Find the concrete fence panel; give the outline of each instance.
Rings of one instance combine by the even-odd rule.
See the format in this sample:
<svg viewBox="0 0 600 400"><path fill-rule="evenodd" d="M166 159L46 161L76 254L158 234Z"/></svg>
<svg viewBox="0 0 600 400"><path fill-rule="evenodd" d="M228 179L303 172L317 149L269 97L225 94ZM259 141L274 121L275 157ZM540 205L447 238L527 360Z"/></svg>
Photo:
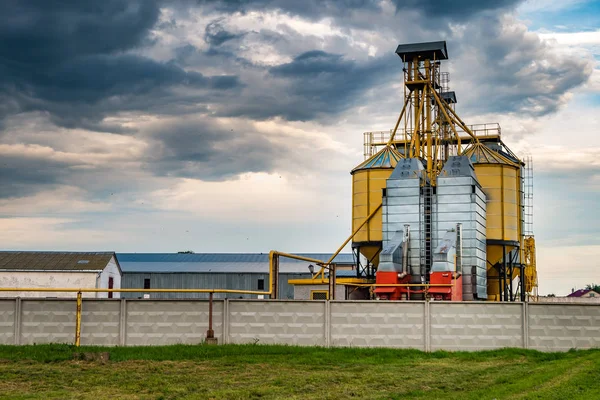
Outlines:
<svg viewBox="0 0 600 400"><path fill-rule="evenodd" d="M529 348L545 351L566 351L572 348L587 348L600 347L600 306L592 304L528 304L528 320Z"/></svg>
<svg viewBox="0 0 600 400"><path fill-rule="evenodd" d="M16 321L17 306L18 302L14 299L9 300L0 300L0 344L4 345L8 345L15 344L15 335L16 329L15 325Z"/></svg>
<svg viewBox="0 0 600 400"><path fill-rule="evenodd" d="M150 300L126 300L126 319L125 345L157 345L180 344L199 344L205 340L209 322L209 301L179 300L166 300L162 301ZM222 342L223 301L213 301L213 329L218 340Z"/></svg>
<svg viewBox="0 0 600 400"><path fill-rule="evenodd" d="M425 349L425 332L424 328L425 314L425 302L403 302L345 301L332 301L330 305L331 341L331 346L370 347L388 347Z"/></svg>
<svg viewBox="0 0 600 400"><path fill-rule="evenodd" d="M492 349L505 347L530 348L545 351L566 351L572 348L600 348L600 305L590 304L485 303L355 301L233 300L215 300L213 304L213 329L219 343L248 343L331 346L416 348L427 351L444 350L452 351ZM205 340L209 322L209 303L205 300L110 300L84 299L82 307L81 345L141 345L198 344ZM0 344L75 343L76 299L0 299Z"/></svg>
<svg viewBox="0 0 600 400"><path fill-rule="evenodd" d="M82 303L81 328L81 345L97 345L108 346L120 344L120 301L104 300L90 300L84 299Z"/></svg>
<svg viewBox="0 0 600 400"><path fill-rule="evenodd" d="M21 299L21 311L20 344L66 343L71 344L75 342L76 309L77 307L75 300L65 300L43 299L37 300Z"/></svg>
<svg viewBox="0 0 600 400"><path fill-rule="evenodd" d="M507 347L522 347L524 342L523 337L523 306L518 303L495 304L491 303L442 303L430 302L430 308L431 350L483 350Z"/></svg>
<svg viewBox="0 0 600 400"><path fill-rule="evenodd" d="M299 345L325 345L326 338L325 315L326 301L243 301L233 300L228 303L229 313L229 342L234 343L286 344Z"/></svg>

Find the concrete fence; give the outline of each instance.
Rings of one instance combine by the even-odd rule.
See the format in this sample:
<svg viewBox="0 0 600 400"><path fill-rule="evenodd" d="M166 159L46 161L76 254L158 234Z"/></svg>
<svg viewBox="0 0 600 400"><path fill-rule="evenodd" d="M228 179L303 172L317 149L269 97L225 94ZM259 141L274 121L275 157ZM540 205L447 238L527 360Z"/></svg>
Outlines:
<svg viewBox="0 0 600 400"><path fill-rule="evenodd" d="M443 302L316 301L254 300L215 300L213 304L213 328L219 343L249 343L336 346L413 348L426 351L445 350L476 350L512 347L554 351L600 347L600 304L570 304ZM204 341L208 325L208 300L139 300L83 299L80 345L134 346L139 345L196 344ZM18 299L0 299L0 344L74 343L77 305L74 300L56 299Z"/></svg>

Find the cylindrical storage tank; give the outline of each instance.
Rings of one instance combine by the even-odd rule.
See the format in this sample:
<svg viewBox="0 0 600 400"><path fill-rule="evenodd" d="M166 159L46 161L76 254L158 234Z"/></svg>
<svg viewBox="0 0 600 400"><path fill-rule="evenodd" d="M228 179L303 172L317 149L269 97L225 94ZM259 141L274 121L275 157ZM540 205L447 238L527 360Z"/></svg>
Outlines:
<svg viewBox="0 0 600 400"><path fill-rule="evenodd" d="M374 210L382 204L383 190L386 186L386 181L390 176L399 161L402 157L396 149L391 146L387 146L380 151L356 167L351 171L352 179L352 232L356 230ZM382 213L380 208L353 238L353 248L359 248L361 254L378 266L378 253L382 245Z"/></svg>
<svg viewBox="0 0 600 400"><path fill-rule="evenodd" d="M519 163L514 161L482 144L476 144L465 152L473 164L477 178L487 198L486 223L486 251L488 275L488 300L499 300L500 292L498 272L494 266L499 263L503 263L505 259L504 252L508 253L518 247L521 239L521 169Z"/></svg>

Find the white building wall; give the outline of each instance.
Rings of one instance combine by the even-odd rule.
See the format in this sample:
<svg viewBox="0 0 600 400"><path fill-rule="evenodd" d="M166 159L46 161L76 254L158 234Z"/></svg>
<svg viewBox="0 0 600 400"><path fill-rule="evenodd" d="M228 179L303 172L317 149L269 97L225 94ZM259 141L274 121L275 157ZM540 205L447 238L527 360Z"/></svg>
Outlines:
<svg viewBox="0 0 600 400"><path fill-rule="evenodd" d="M54 272L56 271L42 272L8 271L0 271L0 287L5 288L71 288L75 289L86 288L96 288L98 272L94 271L79 272ZM76 292L0 292L0 297L29 297L44 298L48 297L71 298L76 298ZM95 293L83 293L83 297L92 298L97 297Z"/></svg>
<svg viewBox="0 0 600 400"><path fill-rule="evenodd" d="M321 285L294 285L294 300L310 300L311 291L328 291L330 287L326 284ZM344 285L336 284L335 300L346 300L346 286Z"/></svg>
<svg viewBox="0 0 600 400"><path fill-rule="evenodd" d="M121 289L121 273L118 267L114 257L112 257L110 261L100 275L98 279L97 285L94 287L101 288L108 288L109 278L113 277L113 289ZM107 298L109 297L107 292L101 292L95 297L100 298ZM117 292L113 292L113 298L120 298L121 293Z"/></svg>
<svg viewBox="0 0 600 400"><path fill-rule="evenodd" d="M600 304L600 297L546 297L540 296L536 302L532 301L531 300L532 304L537 303L594 303Z"/></svg>

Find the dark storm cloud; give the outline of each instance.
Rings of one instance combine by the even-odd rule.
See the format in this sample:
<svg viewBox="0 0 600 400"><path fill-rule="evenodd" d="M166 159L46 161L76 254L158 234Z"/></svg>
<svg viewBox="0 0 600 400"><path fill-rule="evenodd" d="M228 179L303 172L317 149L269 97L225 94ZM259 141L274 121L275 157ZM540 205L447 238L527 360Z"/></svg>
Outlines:
<svg viewBox="0 0 600 400"><path fill-rule="evenodd" d="M175 7L190 7L196 5L200 5L205 6L219 12L227 13L272 10L280 10L285 13L311 18L320 18L333 15L341 16L346 15L355 11L368 10L379 10L379 0L304 0L300 1L296 0L193 0L180 2L176 0L167 1Z"/></svg>
<svg viewBox="0 0 600 400"><path fill-rule="evenodd" d="M99 123L105 116L123 111L121 98L126 97L130 110L135 105L138 110L147 110L162 99L168 98L172 89L183 87L204 93L205 99L210 98L209 93L238 88L241 84L236 76L205 76L197 72L189 72L172 63L161 63L145 57L123 53L148 43L149 31L158 21L159 5L156 1L65 1L57 3L31 0L27 1L9 1L0 2L0 119L17 112L44 111L50 113L53 121L67 127L81 127L103 131L114 129L119 133L119 128Z"/></svg>
<svg viewBox="0 0 600 400"><path fill-rule="evenodd" d="M524 25L516 21L494 16L478 18L468 25L460 41L457 41L457 47L464 64L471 67L457 72L472 88L467 97L467 106L471 111L503 113L516 113L532 116L541 116L556 112L565 102L564 95L587 81L593 71L593 61L584 58L558 53L541 41L537 35L530 33Z"/></svg>
<svg viewBox="0 0 600 400"><path fill-rule="evenodd" d="M281 117L291 121L305 121L336 115L359 103L365 91L388 80L391 76L398 73L399 68L393 54L378 58L374 58L362 63L346 59L342 56L321 51L309 51L296 56L291 62L269 68L267 76L279 90L251 94L241 102L231 103L219 110L219 115L230 116L241 116L257 119Z"/></svg>
<svg viewBox="0 0 600 400"><path fill-rule="evenodd" d="M208 118L202 117L166 124L152 128L149 133L155 144L150 151L152 161L148 164L154 173L161 176L173 176L200 179L208 181L218 181L237 176L241 172L271 172L277 160L288 155L288 149L284 146L271 143L263 134L245 126L232 127L218 124Z"/></svg>
<svg viewBox="0 0 600 400"><path fill-rule="evenodd" d="M106 0L102 1L70 0L61 1L29 0L3 0L0 4L0 54L6 63L27 67L44 63L52 65L74 57L98 54L109 54L138 46L146 36L148 31L157 21L159 14L159 6L155 0Z"/></svg>
<svg viewBox="0 0 600 400"><path fill-rule="evenodd" d="M381 11L381 0L375 0L237 0L198 0L180 1L174 0L166 2L176 7L183 8L201 5L223 13L227 13L272 10L278 10L291 15L296 15L316 20L326 17L333 17L337 19L343 19L356 12L375 11ZM485 11L493 11L512 8L525 0L457 0L453 1L441 0L392 0L398 14L404 11L415 11L427 18L445 19L455 21L465 21L475 14Z"/></svg>
<svg viewBox="0 0 600 400"><path fill-rule="evenodd" d="M22 197L34 194L39 191L57 184L62 180L68 179L69 173L69 168L74 164L63 161L58 161L42 157L38 157L20 154L2 154L0 158L0 199L5 198L15 198Z"/></svg>
<svg viewBox="0 0 600 400"><path fill-rule="evenodd" d="M240 38L244 36L244 34L235 34L227 31L221 23L223 19L219 19L209 23L206 28L204 38L207 43L212 46L219 46L228 41L235 39Z"/></svg>
<svg viewBox="0 0 600 400"><path fill-rule="evenodd" d="M455 0L451 1L443 0L393 0L399 12L408 9L416 10L423 14L426 18L432 17L437 18L450 19L456 21L464 21L476 14L483 11L506 9L514 7L525 0Z"/></svg>

